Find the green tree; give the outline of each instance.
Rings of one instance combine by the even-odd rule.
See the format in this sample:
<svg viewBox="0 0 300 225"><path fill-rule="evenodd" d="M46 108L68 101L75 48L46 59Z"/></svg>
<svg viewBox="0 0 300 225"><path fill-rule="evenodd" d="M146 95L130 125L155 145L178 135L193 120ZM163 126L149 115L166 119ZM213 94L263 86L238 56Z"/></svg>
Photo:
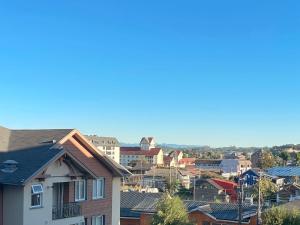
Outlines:
<svg viewBox="0 0 300 225"><path fill-rule="evenodd" d="M283 161L283 165L285 166L286 165L288 160L290 160L290 158L291 158L289 153L284 151L280 153L279 156Z"/></svg>
<svg viewBox="0 0 300 225"><path fill-rule="evenodd" d="M295 162L296 160L296 165L300 166L300 153L299 151L296 155Z"/></svg>
<svg viewBox="0 0 300 225"><path fill-rule="evenodd" d="M157 213L154 216L152 220L152 225L193 225L189 220L187 211L183 203L179 197L171 197L171 196L167 194L166 193L158 204L156 209Z"/></svg>
<svg viewBox="0 0 300 225"><path fill-rule="evenodd" d="M300 225L300 215L299 211L291 210L286 209L282 207L273 207L273 208L266 210L262 215L262 219L263 225Z"/></svg>
<svg viewBox="0 0 300 225"><path fill-rule="evenodd" d="M271 167L275 166L276 162L274 155L269 151L264 151L262 154L262 158L261 158L259 167L263 169L271 168Z"/></svg>
<svg viewBox="0 0 300 225"><path fill-rule="evenodd" d="M283 225L284 215L284 210L283 212L282 208L276 207L277 208L272 208L266 211L262 214L262 221L263 225Z"/></svg>
<svg viewBox="0 0 300 225"><path fill-rule="evenodd" d="M269 179L264 177L262 177L260 181L255 184L253 191L254 197L257 201L258 197L259 188L260 188L261 196L262 200L270 199L272 196L273 195L278 191L278 187Z"/></svg>

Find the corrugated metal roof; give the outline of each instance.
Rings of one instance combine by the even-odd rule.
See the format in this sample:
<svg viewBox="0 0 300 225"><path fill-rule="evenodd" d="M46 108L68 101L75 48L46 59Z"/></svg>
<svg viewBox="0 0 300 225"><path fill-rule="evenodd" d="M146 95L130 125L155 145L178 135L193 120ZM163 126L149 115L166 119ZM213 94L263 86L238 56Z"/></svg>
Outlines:
<svg viewBox="0 0 300 225"><path fill-rule="evenodd" d="M268 168L267 173L273 176L286 177L296 176L300 176L300 167L274 167L269 169Z"/></svg>

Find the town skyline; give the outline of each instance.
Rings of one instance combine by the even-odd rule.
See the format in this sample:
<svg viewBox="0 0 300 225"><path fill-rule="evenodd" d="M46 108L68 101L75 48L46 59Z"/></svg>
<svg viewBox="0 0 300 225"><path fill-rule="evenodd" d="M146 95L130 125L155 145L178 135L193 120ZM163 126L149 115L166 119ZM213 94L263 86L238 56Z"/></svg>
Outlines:
<svg viewBox="0 0 300 225"><path fill-rule="evenodd" d="M5 2L0 9L0 22L2 29L0 37L0 125L18 129L55 128L76 128L84 133L118 137L122 142L133 143L141 136L154 136L162 143L220 146L270 146L291 143L300 143L300 125L299 82L300 35L298 14L300 3L295 1L288 1L284 4L272 1L256 2L206 2L192 1L184 4L180 1L146 2L134 1L130 3L92 1L89 5L82 2L65 1L60 3L36 2L32 0L15 4Z"/></svg>

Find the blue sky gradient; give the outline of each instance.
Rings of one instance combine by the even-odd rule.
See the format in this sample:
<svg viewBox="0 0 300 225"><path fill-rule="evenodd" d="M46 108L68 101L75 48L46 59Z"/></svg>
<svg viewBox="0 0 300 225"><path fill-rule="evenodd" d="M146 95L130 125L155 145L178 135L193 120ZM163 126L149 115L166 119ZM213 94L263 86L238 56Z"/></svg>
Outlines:
<svg viewBox="0 0 300 225"><path fill-rule="evenodd" d="M220 146L236 145L241 146L261 146L300 142L300 1L227 1L219 0L205 1L193 0L189 1L163 0L142 1L138 0L122 1L30 1L1 2L0 10L0 124L13 128L79 128L83 133L115 136L122 142L138 142L141 136L148 135L155 136L158 142Z"/></svg>

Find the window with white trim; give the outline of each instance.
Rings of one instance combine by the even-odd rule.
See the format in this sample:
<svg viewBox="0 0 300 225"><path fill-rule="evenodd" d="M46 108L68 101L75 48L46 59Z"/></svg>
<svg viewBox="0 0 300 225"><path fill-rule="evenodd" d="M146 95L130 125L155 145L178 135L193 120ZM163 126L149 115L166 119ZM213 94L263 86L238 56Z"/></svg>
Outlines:
<svg viewBox="0 0 300 225"><path fill-rule="evenodd" d="M84 180L77 180L79 181L75 181L75 201L82 201L86 200L86 181Z"/></svg>
<svg viewBox="0 0 300 225"><path fill-rule="evenodd" d="M92 225L105 225L105 216L103 215L101 216L93 216L92 219Z"/></svg>
<svg viewBox="0 0 300 225"><path fill-rule="evenodd" d="M40 184L35 184L31 186L31 207L34 208L40 207L42 206L42 202L43 186Z"/></svg>
<svg viewBox="0 0 300 225"><path fill-rule="evenodd" d="M100 179L93 180L93 199L97 199L104 198L105 181L104 178L98 178Z"/></svg>

